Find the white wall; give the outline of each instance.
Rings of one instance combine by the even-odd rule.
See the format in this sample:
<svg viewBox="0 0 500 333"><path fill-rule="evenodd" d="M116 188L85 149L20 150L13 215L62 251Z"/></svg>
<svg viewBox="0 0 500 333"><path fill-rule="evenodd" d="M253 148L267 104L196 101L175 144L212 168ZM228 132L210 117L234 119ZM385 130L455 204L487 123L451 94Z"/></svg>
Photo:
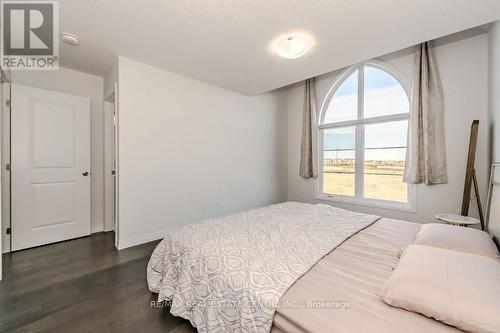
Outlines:
<svg viewBox="0 0 500 333"><path fill-rule="evenodd" d="M91 145L92 172L91 187L91 210L92 232L98 232L103 230L104 212L104 186L103 179L104 159L103 142L104 138L103 131L103 78L96 76L64 68L53 71L13 71L11 76L14 83L46 89L77 95L88 97L91 99Z"/></svg>
<svg viewBox="0 0 500 333"><path fill-rule="evenodd" d="M213 217L279 202L285 199L283 167L279 159L285 124L280 115L275 94L248 97L125 58L119 57L119 151L118 155L119 203L119 249L162 237L163 231L173 227Z"/></svg>
<svg viewBox="0 0 500 333"><path fill-rule="evenodd" d="M488 89L488 48L487 33L461 33L436 41L435 51L443 83L445 102L445 125L449 184L435 186L417 185L417 213L374 208L348 204L332 203L333 205L348 209L376 214L383 216L424 223L434 221L433 215L443 212L458 213L461 206L461 202L465 172L467 152L471 123L473 119L480 119L480 129L476 165L483 202L485 202L488 170L488 115L487 111ZM288 200L308 202L315 202L315 180L305 180L298 176L299 170L303 91L303 84L298 84L280 93L285 95L288 113ZM396 68L411 83L414 56L413 49L407 49L379 58ZM330 88L343 72L337 71L319 77L317 81L318 107L322 104ZM475 201L471 203L470 214L477 214L477 206Z"/></svg>

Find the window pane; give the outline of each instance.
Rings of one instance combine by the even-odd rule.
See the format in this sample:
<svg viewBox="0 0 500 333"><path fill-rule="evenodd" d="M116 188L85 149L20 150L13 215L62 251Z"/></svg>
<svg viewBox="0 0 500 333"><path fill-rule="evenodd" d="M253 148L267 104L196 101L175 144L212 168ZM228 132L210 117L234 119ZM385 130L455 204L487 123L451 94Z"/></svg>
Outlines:
<svg viewBox="0 0 500 333"><path fill-rule="evenodd" d="M348 149L355 150L355 127L345 127L347 128L330 129L324 130L324 139L323 148L325 151L329 151L350 150Z"/></svg>
<svg viewBox="0 0 500 333"><path fill-rule="evenodd" d="M364 118L366 118L404 113L409 112L409 100L401 84L391 75L384 71L374 67L366 66L364 68Z"/></svg>
<svg viewBox="0 0 500 333"><path fill-rule="evenodd" d="M407 139L407 133L408 123L407 119L402 121L399 121L384 123L365 125L365 148L376 148L399 147L406 147Z"/></svg>
<svg viewBox="0 0 500 333"><path fill-rule="evenodd" d="M323 145L324 162L323 169L323 193L350 196L355 196L355 127L324 130Z"/></svg>
<svg viewBox="0 0 500 333"><path fill-rule="evenodd" d="M358 99L358 70L356 70L347 78L337 90L331 100L323 120L323 123L331 123L343 121L353 120L357 119Z"/></svg>
<svg viewBox="0 0 500 333"><path fill-rule="evenodd" d="M407 121L397 121L388 123L365 125L365 151L364 174L364 198L403 202L407 202L407 186L402 180L405 161L406 147Z"/></svg>
<svg viewBox="0 0 500 333"><path fill-rule="evenodd" d="M404 157L405 149L379 149L377 150L370 150L366 152L368 157L365 156L364 193L364 197L372 199L385 200L401 202L407 202L407 184L403 182Z"/></svg>

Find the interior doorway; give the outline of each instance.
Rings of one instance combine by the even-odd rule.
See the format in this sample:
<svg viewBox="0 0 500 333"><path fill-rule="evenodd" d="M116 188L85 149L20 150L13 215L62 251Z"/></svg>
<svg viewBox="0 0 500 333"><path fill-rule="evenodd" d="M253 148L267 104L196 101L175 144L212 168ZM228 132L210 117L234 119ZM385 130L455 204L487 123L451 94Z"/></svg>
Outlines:
<svg viewBox="0 0 500 333"><path fill-rule="evenodd" d="M57 239L50 239L42 242L43 237L32 237L38 240L38 245L31 244L24 246L16 246L13 240L14 234L21 229L16 228L16 221L11 220L13 213L11 209L12 199L11 192L19 182L11 182L14 171L16 167L11 158L12 151L17 148L17 144L11 146L11 135L15 135L11 130L11 103L11 83L2 84L3 95L4 99L2 102L2 131L1 135L2 159L0 165L2 177L2 230L2 241L0 244L3 253L5 253L28 247L42 245L63 240L89 235L90 232L109 231L114 231L115 245L118 244L118 200L117 190L118 186L118 169L117 146L118 119L116 98L117 85L115 84L111 95L108 94L104 101L110 102L101 104L103 113L101 113L102 129L101 135L103 147L101 153L104 160L102 165L104 176L98 185L105 191L101 200L103 206L101 223L102 229L94 231L94 221L93 213L90 214L91 226L91 231L83 233L75 234L64 236L59 232ZM70 196L65 196L60 193L51 193L60 198L59 202L62 210L54 213L50 208L45 211L39 211L42 206L44 200L35 200L38 205L39 210L36 214L40 213L46 216L39 219L44 226L40 228L39 222L35 229L39 231L43 229L57 229L56 225L62 226L67 222L68 225L74 224L69 217L74 212L72 207L77 204L76 202L72 205L63 204L63 199L67 200ZM56 128L52 131L46 130L52 125L51 121L46 121L39 119L44 125L48 136L53 134L54 138L49 138L45 144L52 140L58 148L60 153L68 148L67 141L63 137L66 129L63 128L61 133L61 129ZM46 171L59 162L67 163L56 159L65 157L58 156L57 148L55 151L46 151L50 155L36 157L47 159L42 163L43 169L39 162L36 169ZM79 172L80 177L90 181L92 174L90 165ZM31 168L33 162L31 153L24 153L25 160L28 161ZM42 133L39 129L34 131L37 133L28 133L33 129L29 128L27 135L33 136ZM48 93L52 93L77 97L77 96L69 94L65 94L50 90L44 90ZM51 102L49 97L49 104L56 107L58 103L57 98ZM92 196L96 187L92 183L91 190ZM94 110L95 104L92 98L92 110ZM42 198L47 199L49 195L43 194ZM69 183L75 180L67 180L64 182ZM31 117L34 111L29 111ZM94 135L88 130L88 135ZM48 185L44 187L49 189L51 186ZM29 145L33 143L29 138ZM92 160L96 156L94 151ZM48 163L48 160L53 160L53 162ZM55 191L57 186L52 186ZM66 144L66 148L60 148ZM66 165L63 169L69 169ZM38 181L42 183L46 183L46 181ZM48 205L43 205L45 207L51 207ZM71 186L67 185L66 190ZM49 109L46 113L51 113ZM84 176L83 172L88 172ZM57 155L50 156L52 153ZM45 89L39 89L41 92ZM67 103L71 107L71 103ZM49 222L51 219L53 223Z"/></svg>

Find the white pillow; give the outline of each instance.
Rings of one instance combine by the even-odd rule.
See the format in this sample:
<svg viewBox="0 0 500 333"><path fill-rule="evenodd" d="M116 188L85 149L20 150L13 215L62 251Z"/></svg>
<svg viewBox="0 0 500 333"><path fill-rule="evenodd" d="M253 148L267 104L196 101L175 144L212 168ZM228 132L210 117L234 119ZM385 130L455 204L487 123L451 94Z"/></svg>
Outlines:
<svg viewBox="0 0 500 333"><path fill-rule="evenodd" d="M405 252L392 275L383 285L379 294L383 301L392 306L419 313L455 327L462 330L481 333L486 332L491 333L500 332L500 262L486 257L432 247L416 245L411 245Z"/></svg>
<svg viewBox="0 0 500 333"><path fill-rule="evenodd" d="M433 223L423 225L418 233L417 233L414 244L431 246L463 252L480 255L497 259L500 259L498 250L490 235L485 232L475 229L450 225Z"/></svg>

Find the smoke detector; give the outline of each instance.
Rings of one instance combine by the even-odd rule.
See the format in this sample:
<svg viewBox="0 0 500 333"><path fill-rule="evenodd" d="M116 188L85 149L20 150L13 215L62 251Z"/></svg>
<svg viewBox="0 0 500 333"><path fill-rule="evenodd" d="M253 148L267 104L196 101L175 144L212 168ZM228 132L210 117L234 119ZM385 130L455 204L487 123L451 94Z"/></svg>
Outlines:
<svg viewBox="0 0 500 333"><path fill-rule="evenodd" d="M78 46L79 44L79 40L78 36L75 35L70 33L63 33L61 36L62 41L71 46Z"/></svg>

